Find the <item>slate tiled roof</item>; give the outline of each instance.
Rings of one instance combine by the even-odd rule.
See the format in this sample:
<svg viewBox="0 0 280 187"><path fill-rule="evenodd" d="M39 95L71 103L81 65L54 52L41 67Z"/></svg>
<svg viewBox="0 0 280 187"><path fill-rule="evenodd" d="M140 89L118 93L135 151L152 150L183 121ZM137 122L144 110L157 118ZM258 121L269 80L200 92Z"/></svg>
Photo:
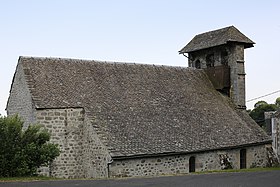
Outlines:
<svg viewBox="0 0 280 187"><path fill-rule="evenodd" d="M93 127L103 135L101 139L108 147L112 156L117 157L171 153L191 152L224 148L253 144L260 144L270 141L263 131L246 113L236 110L231 102L214 89L203 70L179 67L103 62L71 59L20 57L19 62L23 67L35 106L39 108L83 107L91 120Z"/></svg>
<svg viewBox="0 0 280 187"><path fill-rule="evenodd" d="M191 52L216 46L226 44L229 42L234 42L243 43L245 47L246 48L253 47L254 42L247 37L243 34L236 28L234 26L231 26L224 28L204 33L197 35L183 48L179 51L180 54L185 53Z"/></svg>

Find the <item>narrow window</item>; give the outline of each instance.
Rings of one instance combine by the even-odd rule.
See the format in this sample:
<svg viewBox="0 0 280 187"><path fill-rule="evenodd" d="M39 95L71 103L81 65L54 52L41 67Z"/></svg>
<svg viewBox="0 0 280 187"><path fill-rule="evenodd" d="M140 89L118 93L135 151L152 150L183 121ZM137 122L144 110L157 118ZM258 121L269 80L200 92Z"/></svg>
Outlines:
<svg viewBox="0 0 280 187"><path fill-rule="evenodd" d="M189 160L189 172L195 172L195 157L193 156L191 156Z"/></svg>
<svg viewBox="0 0 280 187"><path fill-rule="evenodd" d="M208 54L206 57L206 66L209 67L214 67L214 54Z"/></svg>
<svg viewBox="0 0 280 187"><path fill-rule="evenodd" d="M195 68L200 69L201 69L201 64L200 60L196 60L195 63Z"/></svg>
<svg viewBox="0 0 280 187"><path fill-rule="evenodd" d="M241 149L240 152L240 169L245 169L246 167L246 149Z"/></svg>
<svg viewBox="0 0 280 187"><path fill-rule="evenodd" d="M221 63L222 65L226 65L227 67L228 63L228 55L227 51L222 51L221 54Z"/></svg>

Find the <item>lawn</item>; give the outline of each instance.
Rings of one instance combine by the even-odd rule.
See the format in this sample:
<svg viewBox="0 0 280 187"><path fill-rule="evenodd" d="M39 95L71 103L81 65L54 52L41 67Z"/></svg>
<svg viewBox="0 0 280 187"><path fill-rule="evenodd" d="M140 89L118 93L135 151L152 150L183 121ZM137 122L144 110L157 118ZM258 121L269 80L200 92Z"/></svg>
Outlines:
<svg viewBox="0 0 280 187"><path fill-rule="evenodd" d="M39 181L54 180L58 180L58 178L51 177L41 176L36 176L32 177L0 177L0 182L9 181Z"/></svg>
<svg viewBox="0 0 280 187"><path fill-rule="evenodd" d="M266 171L280 170L280 167L269 167L265 168L255 167L257 168L241 169L234 169L220 170L208 171L198 172L195 173L199 174L215 173L219 173L234 172L251 172Z"/></svg>

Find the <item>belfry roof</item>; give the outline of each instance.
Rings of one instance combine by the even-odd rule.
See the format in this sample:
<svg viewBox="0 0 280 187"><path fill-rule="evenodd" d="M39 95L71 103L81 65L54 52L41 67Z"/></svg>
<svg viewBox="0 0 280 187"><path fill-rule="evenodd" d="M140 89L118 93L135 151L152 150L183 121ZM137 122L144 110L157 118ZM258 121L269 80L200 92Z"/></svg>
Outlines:
<svg viewBox="0 0 280 187"><path fill-rule="evenodd" d="M245 48L248 48L253 47L254 42L248 38L248 37L241 33L238 29L233 26L229 26L224 28L212 31L211 31L196 35L188 44L179 51L180 54L185 53L187 53L200 50L209 48L221 45L231 42L243 43Z"/></svg>

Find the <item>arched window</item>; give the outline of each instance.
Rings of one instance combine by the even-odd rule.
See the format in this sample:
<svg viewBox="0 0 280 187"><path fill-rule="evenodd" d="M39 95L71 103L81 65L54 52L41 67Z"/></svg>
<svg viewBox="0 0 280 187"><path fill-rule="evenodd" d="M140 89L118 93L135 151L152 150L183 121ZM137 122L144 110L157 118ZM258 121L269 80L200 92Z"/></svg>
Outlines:
<svg viewBox="0 0 280 187"><path fill-rule="evenodd" d="M195 172L195 157L193 156L191 156L189 160L189 172Z"/></svg>
<svg viewBox="0 0 280 187"><path fill-rule="evenodd" d="M201 69L201 64L200 60L196 60L195 63L195 68L200 69Z"/></svg>
<svg viewBox="0 0 280 187"><path fill-rule="evenodd" d="M246 167L246 149L241 149L240 152L240 169L245 169Z"/></svg>

